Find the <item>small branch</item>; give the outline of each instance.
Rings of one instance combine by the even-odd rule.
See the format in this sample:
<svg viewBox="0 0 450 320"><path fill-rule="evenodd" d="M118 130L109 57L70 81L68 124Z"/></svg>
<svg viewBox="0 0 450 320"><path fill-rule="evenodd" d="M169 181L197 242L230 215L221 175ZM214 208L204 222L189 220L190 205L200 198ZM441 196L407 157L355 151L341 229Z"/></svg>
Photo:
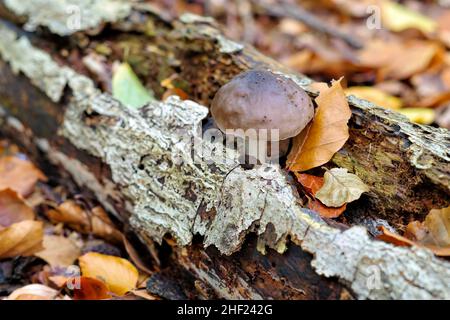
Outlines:
<svg viewBox="0 0 450 320"><path fill-rule="evenodd" d="M263 10L269 15L276 17L282 17L294 19L303 23L312 29L328 35L332 37L341 39L354 48L359 49L363 47L361 41L354 36L339 30L336 26L327 24L323 21L298 5L294 5L285 3L275 5L262 1L252 1L256 6Z"/></svg>

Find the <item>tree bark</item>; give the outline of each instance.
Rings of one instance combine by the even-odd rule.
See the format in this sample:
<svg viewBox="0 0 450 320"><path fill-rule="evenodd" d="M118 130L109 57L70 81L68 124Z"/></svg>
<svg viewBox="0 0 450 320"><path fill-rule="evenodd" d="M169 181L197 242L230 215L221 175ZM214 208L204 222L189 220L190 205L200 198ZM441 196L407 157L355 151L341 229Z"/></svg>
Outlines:
<svg viewBox="0 0 450 320"><path fill-rule="evenodd" d="M122 1L99 0L82 10L92 19L81 23L81 30L74 32L66 27L68 1L39 0L28 3L10 0L3 2L0 15L29 30L43 28L26 37L20 37L21 30L1 22L0 30L0 103L4 108L1 132L18 140L38 157L42 156L72 175L78 186L89 189L108 211L133 228L142 240L150 245L155 241L160 243L169 236L176 240L170 259L177 267L164 271L166 278L180 278L178 271L184 270L192 283L184 288L190 297L315 299L362 298L450 298L450 273L447 261L435 257L427 249L396 247L373 239L367 232L375 233L380 220L398 227L411 218L420 219L431 209L449 205L450 193L449 134L446 130L412 124L403 117L353 97L348 98L353 114L350 124L350 138L342 150L333 157L331 165L343 167L357 174L372 190L347 213L348 225L322 220L316 213L304 208L292 180L279 165L265 165L249 170L239 167L236 153L201 138L202 122L208 115L207 106L217 89L238 73L251 68L262 68L281 73L297 82L313 97L317 94L309 89L310 80L292 72L248 46L240 45L224 37L211 19L186 14L175 21L169 21L147 5L125 5ZM196 102L171 97L163 102L153 102L136 111L125 108L106 91L100 89L80 60L93 49L111 41L117 47L128 46L127 57L120 51L108 53L107 61L127 60L159 97L163 91L159 81L177 72L180 80L189 83L189 94ZM193 140L203 149L226 153L226 163L212 156L194 157ZM95 7L106 4L115 5L116 11L106 17L96 12ZM51 11L39 16L36 3ZM374 279L382 282L374 285Z"/></svg>

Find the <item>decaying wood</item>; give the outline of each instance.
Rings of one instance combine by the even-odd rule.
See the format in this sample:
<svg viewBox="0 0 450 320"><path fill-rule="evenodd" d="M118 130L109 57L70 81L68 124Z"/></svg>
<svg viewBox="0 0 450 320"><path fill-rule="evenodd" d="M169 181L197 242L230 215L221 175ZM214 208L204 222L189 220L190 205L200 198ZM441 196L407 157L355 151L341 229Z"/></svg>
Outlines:
<svg viewBox="0 0 450 320"><path fill-rule="evenodd" d="M122 6L117 5L117 15L113 9L107 19L97 16L100 26L83 25L74 33L66 28L67 13L58 6L58 13L41 16L21 1L5 0L0 15L33 30L39 25L56 34L71 36L62 39L82 53L89 41L102 42L104 22L113 22L103 41L131 42L134 48L128 57L137 67L157 94L162 91L158 81L176 71L182 80L190 83L190 94L197 101L184 101L172 96L164 102L153 102L138 110L126 109L108 93L100 91L81 66L74 65L50 45L56 40L36 32L30 39L19 36L20 31L4 23L0 24L0 101L4 108L2 130L4 134L33 132L28 135L50 161L70 173L79 186L89 188L105 207L123 221L130 224L143 240L161 242L168 234L175 239L179 247L175 248L172 259L198 281L195 286L199 292L213 292L215 297L236 298L340 298L351 294L358 298L450 298L450 269L447 261L436 258L426 249L397 247L372 239L363 224L372 231L377 217L395 223L413 216L420 218L431 209L448 205L450 192L449 132L445 130L411 124L403 117L352 97L348 100L352 108L351 138L331 162L357 174L371 189L370 195L358 202L357 216L349 227L326 223L316 213L303 208L295 188L287 173L277 165L264 165L248 170L239 166L235 152L201 138L202 121L208 114L207 105L218 88L239 72L251 68L266 68L290 77L314 96L308 88L311 81L286 69L252 49L226 39L217 29L212 19L186 15L170 23L148 6L129 6L125 15ZM52 9L52 0L35 1ZM96 15L95 6L83 8L91 15ZM372 286L373 277L378 277L382 285ZM226 154L226 161L221 161L217 154ZM201 244L194 239L196 235L202 236ZM246 242L251 233L258 237ZM63 6L74 1L64 1ZM111 58L125 59L119 55Z"/></svg>

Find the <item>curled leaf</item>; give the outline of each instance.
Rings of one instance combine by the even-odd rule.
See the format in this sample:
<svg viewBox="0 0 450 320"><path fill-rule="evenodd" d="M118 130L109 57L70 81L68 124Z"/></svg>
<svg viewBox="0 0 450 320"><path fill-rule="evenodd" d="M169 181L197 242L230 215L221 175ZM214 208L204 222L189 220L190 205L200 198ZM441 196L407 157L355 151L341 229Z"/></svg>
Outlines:
<svg viewBox="0 0 450 320"><path fill-rule="evenodd" d="M102 281L106 284L110 291L122 297L126 293L136 288L137 283L139 276L137 269L128 261L119 257L111 256L90 252L79 258L80 268L81 266L82 275L88 277L98 279Z"/></svg>
<svg viewBox="0 0 450 320"><path fill-rule="evenodd" d="M7 227L17 222L20 222L26 220L33 220L35 216L34 211L26 204L21 196L17 194L17 192L13 190L8 188L9 189L0 190L0 226Z"/></svg>
<svg viewBox="0 0 450 320"><path fill-rule="evenodd" d="M54 222L61 222L66 224L70 227L82 233L88 234L92 234L110 241L118 243L122 242L123 237L120 231L116 229L105 211L100 207L96 207L89 211L82 208L72 200L67 200L61 204L54 210L50 210L46 213L49 219Z"/></svg>
<svg viewBox="0 0 450 320"><path fill-rule="evenodd" d="M347 172L347 169L341 168L333 168L333 169L326 171L324 175L324 184L320 190L316 194L316 198L320 200L324 204L329 207L339 207L345 204L353 201L359 199L362 193L369 191L369 188L363 183L359 177L354 174Z"/></svg>
<svg viewBox="0 0 450 320"><path fill-rule="evenodd" d="M78 284L73 287L73 296L74 300L99 300L108 299L112 297L108 290L107 286L103 281L96 279L88 277L83 276L72 282Z"/></svg>
<svg viewBox="0 0 450 320"><path fill-rule="evenodd" d="M339 80L334 82L330 88L323 89L315 100L318 105L315 116L312 122L294 141L294 147L288 157L287 164L290 171L304 171L322 165L329 161L338 150L342 148L349 136L348 126L347 123L351 116L351 112L344 92Z"/></svg>
<svg viewBox="0 0 450 320"><path fill-rule="evenodd" d="M8 227L0 230L0 259L21 256L28 256L42 250L43 232L43 223L39 221L26 220L21 222L15 223Z"/></svg>

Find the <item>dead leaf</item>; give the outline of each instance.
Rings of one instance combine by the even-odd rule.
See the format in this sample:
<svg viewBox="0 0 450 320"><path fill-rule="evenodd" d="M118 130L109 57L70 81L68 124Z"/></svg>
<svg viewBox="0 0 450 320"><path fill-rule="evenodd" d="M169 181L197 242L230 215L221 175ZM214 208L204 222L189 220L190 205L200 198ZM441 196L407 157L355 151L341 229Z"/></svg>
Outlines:
<svg viewBox="0 0 450 320"><path fill-rule="evenodd" d="M389 79L399 80L408 78L428 68L431 64L434 58L439 56L443 50L441 46L433 42L416 40L404 42L395 41L385 41L377 39L370 42L359 52L358 56L359 64L366 67L377 68L379 73L378 80Z"/></svg>
<svg viewBox="0 0 450 320"><path fill-rule="evenodd" d="M20 222L26 220L33 220L35 216L34 211L26 204L21 196L16 193L18 192L8 188L0 191L0 226L7 227L15 223Z"/></svg>
<svg viewBox="0 0 450 320"><path fill-rule="evenodd" d="M79 257L81 253L80 249L76 246L74 242L67 238L62 236L48 235L44 235L43 241L43 245L44 249L34 254L38 257L49 263L53 267L65 267L73 264L74 261Z"/></svg>
<svg viewBox="0 0 450 320"><path fill-rule="evenodd" d="M436 113L434 109L424 108L404 108L396 111L404 115L412 122L428 125L432 124L434 122L436 115Z"/></svg>
<svg viewBox="0 0 450 320"><path fill-rule="evenodd" d="M74 300L99 300L108 299L112 297L108 290L107 286L103 281L96 279L88 277L82 276L75 281L79 284L79 287L74 286L73 291L73 296Z"/></svg>
<svg viewBox="0 0 450 320"><path fill-rule="evenodd" d="M426 246L447 247L450 249L450 206L442 209L434 209L428 214L423 223L415 221L408 224L405 235L418 243Z"/></svg>
<svg viewBox="0 0 450 320"><path fill-rule="evenodd" d="M374 87L362 86L356 86L345 89L346 96L353 95L358 98L367 100L381 107L394 110L402 107L402 101L397 97L388 94L379 89Z"/></svg>
<svg viewBox="0 0 450 320"><path fill-rule="evenodd" d="M15 290L7 298L7 300L54 300L58 296L59 292L56 290L44 285L40 284L30 284Z"/></svg>
<svg viewBox="0 0 450 320"><path fill-rule="evenodd" d="M328 218L336 218L340 216L346 209L346 204L338 208L331 208L326 206L319 201L315 197L316 192L323 186L324 180L323 178L312 175L301 173L294 172L298 180L309 194L312 196L308 198L308 208L318 213L321 217Z"/></svg>
<svg viewBox="0 0 450 320"><path fill-rule="evenodd" d="M28 160L24 160L14 156L2 156L0 159L0 190L8 188L12 189L21 195L25 197L33 191L34 187L38 180L47 181L47 177Z"/></svg>
<svg viewBox="0 0 450 320"><path fill-rule="evenodd" d="M336 208L328 207L321 203L319 200L315 199L308 199L308 208L318 213L321 217L328 218L336 218L340 216L341 214L345 212L346 208L346 204L340 207Z"/></svg>
<svg viewBox="0 0 450 320"><path fill-rule="evenodd" d="M28 256L42 250L43 230L43 222L39 221L26 220L21 222L15 223L8 227L0 230L0 259L21 256Z"/></svg>
<svg viewBox="0 0 450 320"><path fill-rule="evenodd" d="M435 255L448 257L450 254L450 207L440 209L432 209L423 222L415 221L408 224L405 232L405 236L401 236L397 234L387 231L384 227L379 229L384 233L377 238L397 245L408 246L414 245L427 248L432 251Z"/></svg>
<svg viewBox="0 0 450 320"><path fill-rule="evenodd" d="M167 89L169 90L165 91L162 97L163 102L164 101L170 96L174 95L178 96L181 100L185 100L189 98L188 94L181 89L177 88L173 88L171 89Z"/></svg>
<svg viewBox="0 0 450 320"><path fill-rule="evenodd" d="M105 255L93 252L90 252L79 258L79 262L83 276L99 279L105 282L110 291L122 297L126 293L136 288L137 283L139 276L137 269L128 261L118 257Z"/></svg>
<svg viewBox="0 0 450 320"><path fill-rule="evenodd" d="M332 86L322 91L316 99L318 107L314 118L307 134L301 133L299 137L305 136L304 140L294 139L294 147L288 157L287 164L290 171L304 171L322 165L329 161L338 150L342 148L349 136L348 127L347 123L351 116L351 112L344 92L340 84L341 79L333 82Z"/></svg>
<svg viewBox="0 0 450 320"><path fill-rule="evenodd" d="M369 188L363 183L359 177L354 174L350 173L344 168L333 168L333 169L326 171L324 175L324 184L320 190L316 194L316 198L320 200L324 204L329 207L339 207L345 204L359 199L362 193L369 191Z"/></svg>
<svg viewBox="0 0 450 320"><path fill-rule="evenodd" d="M57 223L61 222L78 231L85 234L92 234L107 240L117 243L122 242L122 233L116 229L105 211L100 207L94 207L91 211L87 211L82 208L72 200L67 200L61 204L54 210L49 210L47 213L48 218L52 221Z"/></svg>
<svg viewBox="0 0 450 320"><path fill-rule="evenodd" d="M146 289L142 289L138 290L132 290L131 293L138 297L148 300L160 300L160 298L156 296L149 294Z"/></svg>
<svg viewBox="0 0 450 320"><path fill-rule="evenodd" d="M392 31L397 32L403 31L411 28L416 29L426 34L435 32L438 26L436 22L432 19L427 17L416 11L414 11L405 6L389 0L381 0L381 6L382 22L385 27Z"/></svg>
<svg viewBox="0 0 450 320"><path fill-rule="evenodd" d="M127 238L124 235L123 240L124 246L133 263L142 271L150 275L151 274L153 273L143 260L142 260L140 256L136 250Z"/></svg>

